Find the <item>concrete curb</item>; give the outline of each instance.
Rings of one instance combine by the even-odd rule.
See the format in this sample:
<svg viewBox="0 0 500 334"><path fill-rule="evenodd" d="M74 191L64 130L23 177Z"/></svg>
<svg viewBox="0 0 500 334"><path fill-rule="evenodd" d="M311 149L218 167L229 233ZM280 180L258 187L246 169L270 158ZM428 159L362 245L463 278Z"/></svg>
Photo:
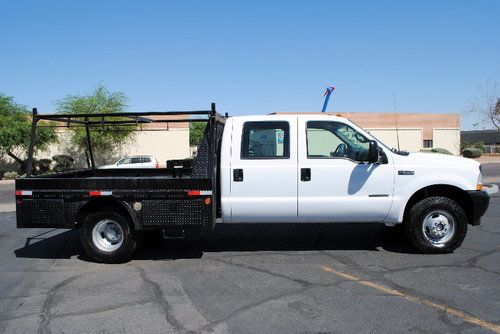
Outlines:
<svg viewBox="0 0 500 334"><path fill-rule="evenodd" d="M15 205L16 204L0 204L0 212L14 212L16 210Z"/></svg>

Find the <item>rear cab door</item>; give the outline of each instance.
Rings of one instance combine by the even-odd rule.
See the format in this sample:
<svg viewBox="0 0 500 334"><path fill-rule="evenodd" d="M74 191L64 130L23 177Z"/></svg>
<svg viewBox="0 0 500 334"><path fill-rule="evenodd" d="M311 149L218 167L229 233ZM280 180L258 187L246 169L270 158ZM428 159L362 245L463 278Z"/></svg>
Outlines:
<svg viewBox="0 0 500 334"><path fill-rule="evenodd" d="M297 117L288 115L279 116L269 115L270 116L247 117L234 117L232 127L230 178L230 194L229 202L232 222L293 222L297 220Z"/></svg>

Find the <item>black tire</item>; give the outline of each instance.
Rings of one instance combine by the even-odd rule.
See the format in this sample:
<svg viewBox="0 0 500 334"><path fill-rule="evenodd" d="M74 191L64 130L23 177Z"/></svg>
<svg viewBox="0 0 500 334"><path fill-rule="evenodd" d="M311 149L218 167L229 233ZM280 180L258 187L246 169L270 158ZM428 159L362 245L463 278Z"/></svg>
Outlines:
<svg viewBox="0 0 500 334"><path fill-rule="evenodd" d="M133 231L127 217L115 211L102 211L88 214L83 223L81 230L81 241L84 249L89 256L98 262L107 263L120 263L127 262L135 251L139 248L142 243L143 237L142 231ZM104 224L109 221L115 229L120 231L119 235L121 235L120 242L115 243L114 245L110 243L110 248L106 250L102 248L106 248L93 237L94 229ZM103 236L104 234L96 233Z"/></svg>
<svg viewBox="0 0 500 334"><path fill-rule="evenodd" d="M410 209L405 224L407 237L413 245L423 253L443 254L452 252L462 244L467 232L467 220L466 215L461 206L451 199L444 197L429 197L418 202ZM433 235L432 228L429 227L429 222L437 222L437 226L434 232L442 233L443 225L439 226L441 221L445 222L445 231L454 231L452 232L444 232L444 237ZM453 230L449 227L453 225Z"/></svg>

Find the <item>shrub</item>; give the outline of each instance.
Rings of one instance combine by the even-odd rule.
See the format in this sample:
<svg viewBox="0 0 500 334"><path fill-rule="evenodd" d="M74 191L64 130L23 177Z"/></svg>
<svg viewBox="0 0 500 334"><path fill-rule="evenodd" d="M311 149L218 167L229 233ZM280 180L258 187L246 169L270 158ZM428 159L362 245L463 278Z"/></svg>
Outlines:
<svg viewBox="0 0 500 334"><path fill-rule="evenodd" d="M70 170L74 160L71 156L63 155L56 155L52 157L52 158L55 163L54 170L56 172L60 172Z"/></svg>
<svg viewBox="0 0 500 334"><path fill-rule="evenodd" d="M471 147L471 146L470 142L463 140L461 140L460 145L460 151L462 151L467 148Z"/></svg>
<svg viewBox="0 0 500 334"><path fill-rule="evenodd" d="M467 148L462 151L462 155L467 158L477 158L481 156L482 152L480 149L476 148Z"/></svg>
<svg viewBox="0 0 500 334"><path fill-rule="evenodd" d="M39 173L44 174L50 171L50 166L52 162L52 160L50 159L39 159L41 160L37 160L35 164L36 168Z"/></svg>
<svg viewBox="0 0 500 334"><path fill-rule="evenodd" d="M485 145L483 141L479 141L475 143L470 146L470 147L479 149L483 154L486 151L485 148L484 144Z"/></svg>
<svg viewBox="0 0 500 334"><path fill-rule="evenodd" d="M3 176L3 179L8 180L16 179L18 175L17 172L13 171L8 171L10 172L5 172Z"/></svg>
<svg viewBox="0 0 500 334"><path fill-rule="evenodd" d="M437 153L451 155L452 155L452 153L446 149L442 148L434 148L430 150L432 151L430 152Z"/></svg>
<svg viewBox="0 0 500 334"><path fill-rule="evenodd" d="M430 153L436 153L452 155L452 153L446 149L440 148L433 148L431 149L423 149L419 152Z"/></svg>
<svg viewBox="0 0 500 334"><path fill-rule="evenodd" d="M486 152L485 145L486 144L482 141L471 143L464 141L462 141L461 144L461 150L463 151L464 149L471 148L475 148L479 149L484 153Z"/></svg>
<svg viewBox="0 0 500 334"><path fill-rule="evenodd" d="M442 148L433 148L431 151L434 153L438 153L443 154L452 155L452 153L446 149Z"/></svg>

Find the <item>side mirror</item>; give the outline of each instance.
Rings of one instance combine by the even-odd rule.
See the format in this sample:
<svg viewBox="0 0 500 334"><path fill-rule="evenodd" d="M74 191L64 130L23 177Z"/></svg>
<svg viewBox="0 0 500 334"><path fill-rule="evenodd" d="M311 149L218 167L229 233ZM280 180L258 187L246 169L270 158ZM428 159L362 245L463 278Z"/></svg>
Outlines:
<svg viewBox="0 0 500 334"><path fill-rule="evenodd" d="M369 143L368 156L368 162L371 163L378 163L380 155L379 154L379 150L377 142L375 140L371 140Z"/></svg>

